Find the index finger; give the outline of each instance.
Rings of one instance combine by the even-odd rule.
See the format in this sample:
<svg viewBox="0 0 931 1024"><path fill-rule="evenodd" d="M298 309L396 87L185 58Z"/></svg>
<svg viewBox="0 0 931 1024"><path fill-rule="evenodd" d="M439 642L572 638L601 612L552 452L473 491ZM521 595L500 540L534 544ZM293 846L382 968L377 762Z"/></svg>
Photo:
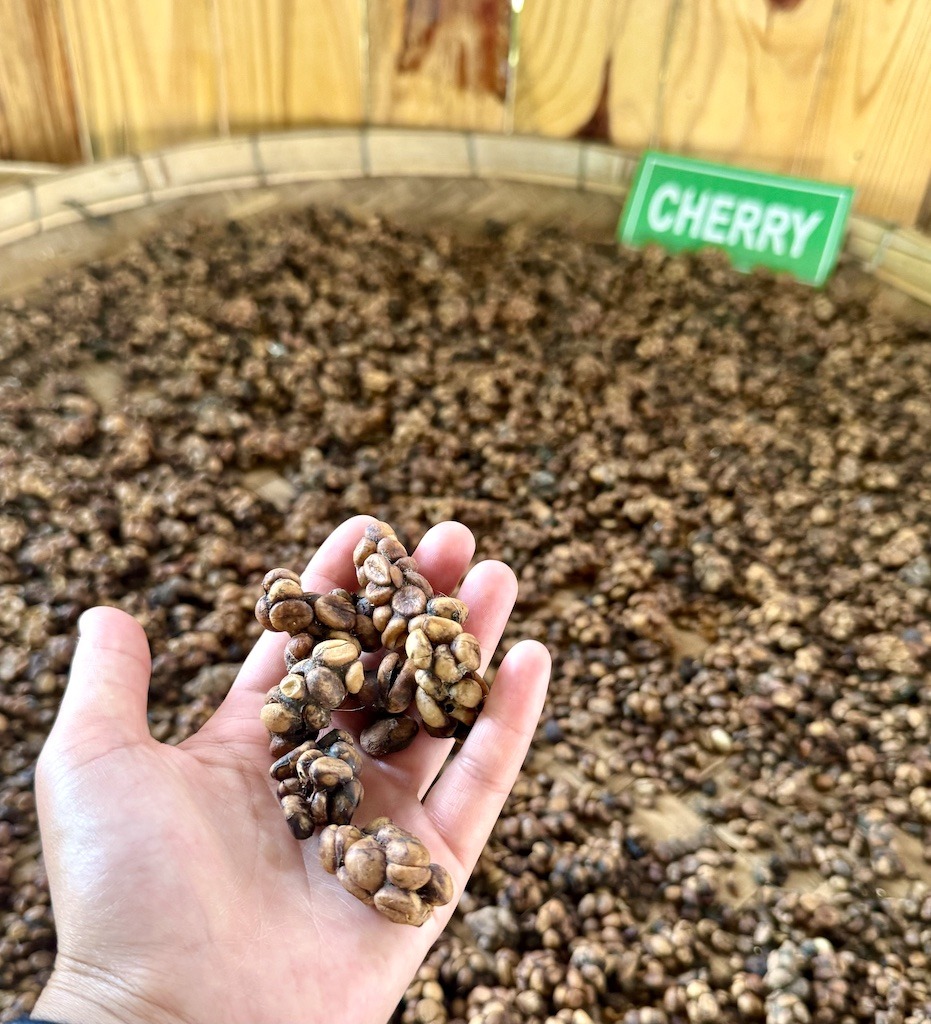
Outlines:
<svg viewBox="0 0 931 1024"><path fill-rule="evenodd" d="M510 650L502 662L484 710L458 753L433 787L423 804L423 810L457 862L454 875L464 885L485 844L520 771L542 710L550 674L551 660L546 647L536 641L524 640Z"/></svg>

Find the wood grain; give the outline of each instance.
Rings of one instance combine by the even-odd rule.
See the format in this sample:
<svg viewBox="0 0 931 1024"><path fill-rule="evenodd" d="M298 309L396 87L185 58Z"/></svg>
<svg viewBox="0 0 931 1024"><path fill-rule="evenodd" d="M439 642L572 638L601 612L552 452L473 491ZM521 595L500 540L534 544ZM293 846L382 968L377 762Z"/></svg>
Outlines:
<svg viewBox="0 0 931 1024"><path fill-rule="evenodd" d="M917 222L928 183L928 172L931 165L931 5L925 0L840 0L837 27L826 59L825 72L804 137L799 142L796 173L851 183L857 188L856 205L861 211L909 225Z"/></svg>
<svg viewBox="0 0 931 1024"><path fill-rule="evenodd" d="M515 94L514 127L517 132L563 137L574 135L592 118L604 88L606 67L617 7L615 0L593 0L583 5L569 0L526 0L518 22L519 44Z"/></svg>
<svg viewBox="0 0 931 1024"><path fill-rule="evenodd" d="M606 111L608 136L614 144L633 151L653 146L746 162L761 168L786 169L790 163L811 102L835 0L810 0L790 12L776 10L765 0L595 0L589 5L574 4L573 0L526 0L520 23L520 52L515 123L520 130L566 136L585 129L602 103Z"/></svg>
<svg viewBox="0 0 931 1024"><path fill-rule="evenodd" d="M518 131L558 136L581 135L592 138L605 138L629 150L641 149L653 142L658 116L659 82L668 22L675 0L594 0L589 4L578 4L571 0L526 0L519 22L519 57L516 81L515 126Z"/></svg>
<svg viewBox="0 0 931 1024"><path fill-rule="evenodd" d="M219 98L215 29L211 0L60 0L74 58L77 99L82 106L94 156L98 159L125 153L140 152L198 137L217 135Z"/></svg>
<svg viewBox="0 0 931 1024"><path fill-rule="evenodd" d="M657 139L661 148L779 172L790 172L816 93L836 0L807 0L791 10L776 9L765 0L682 0L670 37Z"/></svg>
<svg viewBox="0 0 931 1024"><path fill-rule="evenodd" d="M62 31L57 0L0 0L0 159L70 163L82 158L68 58Z"/></svg>
<svg viewBox="0 0 931 1024"><path fill-rule="evenodd" d="M384 125L438 126L461 129L499 131L503 129L510 14L509 0L369 0L368 40L372 122Z"/></svg>
<svg viewBox="0 0 931 1024"><path fill-rule="evenodd" d="M634 152L657 144L664 97L669 95L665 82L665 65L669 35L678 20L679 0L616 0L616 13L607 76L608 87L607 100L610 141Z"/></svg>
<svg viewBox="0 0 931 1024"><path fill-rule="evenodd" d="M231 131L251 131L264 127L322 124L359 124L363 119L362 69L362 5L359 0L328 0L322 3L309 3L304 0L215 0L222 80L225 88L225 108Z"/></svg>

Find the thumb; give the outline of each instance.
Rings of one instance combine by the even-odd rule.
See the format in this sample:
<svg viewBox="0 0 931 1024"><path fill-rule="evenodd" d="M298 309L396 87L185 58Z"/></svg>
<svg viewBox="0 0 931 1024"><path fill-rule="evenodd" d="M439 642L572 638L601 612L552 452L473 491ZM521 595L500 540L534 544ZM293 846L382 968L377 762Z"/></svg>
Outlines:
<svg viewBox="0 0 931 1024"><path fill-rule="evenodd" d="M151 674L151 661L147 638L141 626L129 615L112 607L96 607L84 613L79 621L79 639L72 662L69 681L49 740L61 748L73 750L83 762L99 755L102 742L110 749L150 739L146 715L147 695Z"/></svg>

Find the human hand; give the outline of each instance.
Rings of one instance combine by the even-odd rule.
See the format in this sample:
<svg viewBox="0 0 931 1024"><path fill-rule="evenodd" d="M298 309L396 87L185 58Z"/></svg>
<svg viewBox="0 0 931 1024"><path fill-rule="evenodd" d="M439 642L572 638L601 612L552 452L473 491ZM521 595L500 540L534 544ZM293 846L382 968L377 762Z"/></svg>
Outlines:
<svg viewBox="0 0 931 1024"><path fill-rule="evenodd" d="M391 923L345 891L318 863L317 837L300 844L291 837L269 777L268 737L258 718L266 691L282 677L285 634L262 635L219 709L198 733L175 747L156 742L149 733L145 711L151 667L146 636L136 620L114 608L95 608L81 617L80 637L58 718L39 760L36 781L40 827L58 934L55 969L33 1012L38 1018L75 1024L206 1022L380 1024L387 1020L430 947L445 926L517 776L541 710L550 669L546 648L532 640L518 643L501 663L484 711L451 765L433 785L453 743L420 733L411 747L380 762L366 758L362 778L366 794L354 820L360 824L385 814L423 839L433 859L451 871L457 896L418 929ZM482 643L485 669L517 597L516 579L504 563L488 561L471 569L458 594L472 609L468 627ZM474 538L461 523L444 523L429 530L414 555L437 592L453 592L474 554ZM321 545L302 578L306 591L355 588L351 552L371 518L360 515L344 523ZM353 730L352 715L336 716L333 724Z"/></svg>

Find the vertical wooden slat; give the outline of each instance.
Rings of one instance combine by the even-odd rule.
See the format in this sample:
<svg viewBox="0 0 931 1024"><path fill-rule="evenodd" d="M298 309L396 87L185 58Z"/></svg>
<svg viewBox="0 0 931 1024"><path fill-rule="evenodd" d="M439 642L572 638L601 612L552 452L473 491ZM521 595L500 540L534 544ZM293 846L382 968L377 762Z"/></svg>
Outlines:
<svg viewBox="0 0 931 1024"><path fill-rule="evenodd" d="M796 165L798 173L852 183L857 189L856 203L859 210L904 224L916 224L925 194L931 162L931 4L926 0L842 0L832 47L826 57L826 70L804 138L800 140Z"/></svg>
<svg viewBox="0 0 931 1024"><path fill-rule="evenodd" d="M619 0L609 61L607 103L610 141L633 152L658 144L663 112L669 99L668 86L665 76L670 46L680 20L682 0Z"/></svg>
<svg viewBox="0 0 931 1024"><path fill-rule="evenodd" d="M617 4L615 0L596 0L583 4L568 0L525 0L518 22L519 43L515 93L514 127L517 132L558 136L572 136L592 118L604 89L606 64L612 36Z"/></svg>
<svg viewBox="0 0 931 1024"><path fill-rule="evenodd" d="M836 0L806 0L792 9L776 9L766 0L681 0L681 10L670 42L658 142L662 148L681 153L699 155L773 171L789 172L807 119L822 66L824 45L829 33Z"/></svg>
<svg viewBox="0 0 931 1024"><path fill-rule="evenodd" d="M65 0L62 4L74 57L77 94L86 112L87 125L95 156L99 158L130 152L140 152L189 139L217 135L218 71L209 0Z"/></svg>
<svg viewBox="0 0 931 1024"><path fill-rule="evenodd" d="M73 93L57 0L0 0L0 159L66 163L80 160L81 150Z"/></svg>
<svg viewBox="0 0 931 1024"><path fill-rule="evenodd" d="M478 130L501 131L505 124L504 106L510 13L510 0L369 0L369 37L372 120L375 124L433 126Z"/></svg>
<svg viewBox="0 0 931 1024"><path fill-rule="evenodd" d="M251 131L260 127L359 123L363 118L361 51L362 15L361 0L329 0L325 3L308 3L304 0L216 0L223 76L226 83L230 126L232 131Z"/></svg>
<svg viewBox="0 0 931 1024"><path fill-rule="evenodd" d="M515 128L526 132L560 136L580 134L590 137L605 137L626 148L639 149L649 144L656 126L658 85L666 27L675 0L595 0L585 5L569 0L526 0L520 22L520 53L517 75Z"/></svg>

